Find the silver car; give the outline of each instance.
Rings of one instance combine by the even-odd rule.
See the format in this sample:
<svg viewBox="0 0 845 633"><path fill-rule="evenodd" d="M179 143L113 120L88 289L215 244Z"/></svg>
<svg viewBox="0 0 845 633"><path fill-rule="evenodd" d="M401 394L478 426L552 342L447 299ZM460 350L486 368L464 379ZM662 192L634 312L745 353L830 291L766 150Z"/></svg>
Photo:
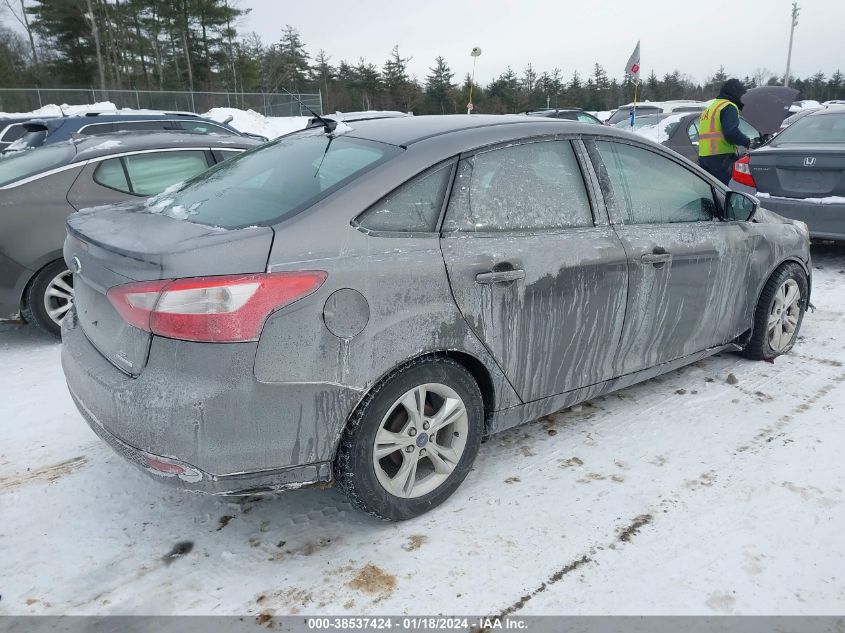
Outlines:
<svg viewBox="0 0 845 633"><path fill-rule="evenodd" d="M182 132L122 132L76 139L18 153L0 161L0 319L16 318L21 314L27 321L58 337L61 322L73 302L73 280L62 258L66 217L81 208L141 199L158 193L177 182L194 176L233 155L261 143L251 138Z"/></svg>
<svg viewBox="0 0 845 633"><path fill-rule="evenodd" d="M93 430L127 459L166 483L217 494L245 494L335 482L361 510L391 521L414 517L445 501L469 473L483 437L677 368L723 350L741 350L752 359L772 358L792 348L811 293L807 227L757 208L756 199L727 189L674 152L612 128L538 117L453 115L365 121L297 132L237 157L135 208L103 209L71 216L63 255L75 278L76 306L63 323L62 363L71 395Z"/></svg>

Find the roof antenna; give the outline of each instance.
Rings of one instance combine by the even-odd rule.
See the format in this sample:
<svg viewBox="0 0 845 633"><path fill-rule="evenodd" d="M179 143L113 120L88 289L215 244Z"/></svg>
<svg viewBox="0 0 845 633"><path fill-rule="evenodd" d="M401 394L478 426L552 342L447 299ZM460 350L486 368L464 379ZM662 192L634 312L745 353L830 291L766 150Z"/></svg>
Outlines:
<svg viewBox="0 0 845 633"><path fill-rule="evenodd" d="M63 118L68 116L64 111L62 106L60 105L59 104L59 109Z"/></svg>
<svg viewBox="0 0 845 633"><path fill-rule="evenodd" d="M304 108L323 124L324 130L326 134L331 134L337 126L337 122L326 119L317 114L298 97L283 87L279 88L298 102L300 106Z"/></svg>

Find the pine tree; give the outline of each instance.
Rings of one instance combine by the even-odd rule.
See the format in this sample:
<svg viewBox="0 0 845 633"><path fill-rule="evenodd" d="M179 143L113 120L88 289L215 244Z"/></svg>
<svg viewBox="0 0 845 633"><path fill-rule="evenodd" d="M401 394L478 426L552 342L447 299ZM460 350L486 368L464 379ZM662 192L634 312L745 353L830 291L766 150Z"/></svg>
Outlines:
<svg viewBox="0 0 845 633"><path fill-rule="evenodd" d="M451 81L454 75L442 55L435 58L435 66L430 69L431 73L426 78L425 92L427 105L429 112L439 114L454 113L456 110L455 103L452 97L454 86Z"/></svg>

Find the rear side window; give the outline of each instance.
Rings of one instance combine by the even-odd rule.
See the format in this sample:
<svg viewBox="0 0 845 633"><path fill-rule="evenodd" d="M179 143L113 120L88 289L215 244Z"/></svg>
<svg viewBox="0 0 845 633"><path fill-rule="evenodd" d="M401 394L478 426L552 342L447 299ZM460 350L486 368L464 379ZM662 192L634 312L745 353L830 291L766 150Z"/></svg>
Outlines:
<svg viewBox="0 0 845 633"><path fill-rule="evenodd" d="M147 202L150 211L185 219L195 223L231 228L279 222L294 215L378 165L403 151L400 147L346 136L328 137L321 131L312 130L292 134L220 163L175 191Z"/></svg>
<svg viewBox="0 0 845 633"><path fill-rule="evenodd" d="M208 166L204 151L182 151L178 152L162 152L133 155L103 161L97 168L93 177L98 184L120 191L142 196L148 196L157 194L174 184L190 178L206 170Z"/></svg>
<svg viewBox="0 0 845 633"><path fill-rule="evenodd" d="M444 231L481 231L485 232L557 229L592 226L593 220L590 204L583 177L571 144L567 141L542 141L507 147L479 153L459 164Z"/></svg>
<svg viewBox="0 0 845 633"><path fill-rule="evenodd" d="M94 181L103 186L127 193L131 193L131 189L126 178L125 172L120 157L102 161L95 171L93 177Z"/></svg>
<svg viewBox="0 0 845 633"><path fill-rule="evenodd" d="M409 181L375 204L358 218L358 222L361 227L374 231L399 232L435 232L453 163L428 172Z"/></svg>
<svg viewBox="0 0 845 633"><path fill-rule="evenodd" d="M689 222L711 220L715 211L715 206L712 188L708 182L671 160L648 150L621 143L602 141L597 141L599 170L608 206L615 219L625 224L655 224Z"/></svg>
<svg viewBox="0 0 845 633"><path fill-rule="evenodd" d="M12 124L7 127L0 139L0 142L6 143L10 143L22 137L26 133L23 124Z"/></svg>
<svg viewBox="0 0 845 633"><path fill-rule="evenodd" d="M114 123L100 123L98 124L92 124L84 126L77 132L82 135L91 135L106 134L114 131Z"/></svg>

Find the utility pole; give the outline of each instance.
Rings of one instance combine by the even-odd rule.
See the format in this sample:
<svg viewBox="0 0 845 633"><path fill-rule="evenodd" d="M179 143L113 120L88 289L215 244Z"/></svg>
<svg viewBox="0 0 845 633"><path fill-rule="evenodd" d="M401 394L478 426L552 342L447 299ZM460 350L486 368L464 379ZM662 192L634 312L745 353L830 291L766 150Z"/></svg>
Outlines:
<svg viewBox="0 0 845 633"><path fill-rule="evenodd" d="M786 72L784 78L784 86L788 87L790 79L790 71L792 50L793 44L794 30L798 23L798 17L800 10L797 2L792 2L791 24Z"/></svg>

